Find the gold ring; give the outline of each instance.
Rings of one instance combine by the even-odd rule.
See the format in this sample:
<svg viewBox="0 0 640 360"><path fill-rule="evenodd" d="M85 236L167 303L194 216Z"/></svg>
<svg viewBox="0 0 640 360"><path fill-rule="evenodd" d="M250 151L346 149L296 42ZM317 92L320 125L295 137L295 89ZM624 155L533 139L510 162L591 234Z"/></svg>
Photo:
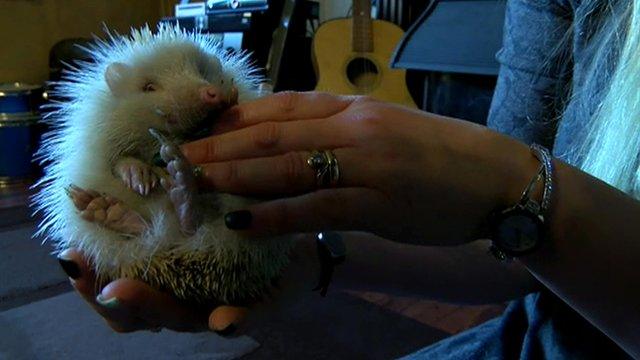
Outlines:
<svg viewBox="0 0 640 360"><path fill-rule="evenodd" d="M338 160L331 150L317 151L315 149L307 159L307 163L316 173L316 180L318 187L323 188L330 187L334 187L338 185L340 178L340 172Z"/></svg>

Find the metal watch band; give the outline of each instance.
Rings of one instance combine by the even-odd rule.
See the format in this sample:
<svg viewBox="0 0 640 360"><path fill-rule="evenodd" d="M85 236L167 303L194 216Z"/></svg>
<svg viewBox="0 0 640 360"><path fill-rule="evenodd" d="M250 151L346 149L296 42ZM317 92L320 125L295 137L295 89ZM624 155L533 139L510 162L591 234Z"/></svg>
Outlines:
<svg viewBox="0 0 640 360"><path fill-rule="evenodd" d="M496 258L502 261L511 259L537 249L545 233L544 225L550 205L553 188L553 165L551 155L547 149L537 144L533 144L529 147L532 153L541 163L537 171L524 190L518 202L514 205L505 209L493 212L489 218L490 230L488 237L493 241L489 250ZM512 221L513 216L529 218L529 225L539 229L528 235L537 234L534 238L529 235L528 239L535 239L535 243L528 244L522 241L522 230L516 230L521 242L515 244L512 237L504 237L504 233L500 236L505 221ZM532 192L542 178L543 186L542 198L539 202L531 198Z"/></svg>
<svg viewBox="0 0 640 360"><path fill-rule="evenodd" d="M540 210L542 213L546 213L550 207L551 199L551 194L553 190L553 164L551 156L549 151L544 147L535 143L530 146L530 148L534 156L540 161L544 171L544 176L543 174L544 182L543 198L540 204Z"/></svg>

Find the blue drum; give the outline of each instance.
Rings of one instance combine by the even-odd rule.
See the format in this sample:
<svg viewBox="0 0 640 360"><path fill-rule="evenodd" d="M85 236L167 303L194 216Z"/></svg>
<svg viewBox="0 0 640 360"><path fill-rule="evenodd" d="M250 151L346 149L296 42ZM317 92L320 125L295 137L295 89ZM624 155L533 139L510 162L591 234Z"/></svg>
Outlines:
<svg viewBox="0 0 640 360"><path fill-rule="evenodd" d="M42 87L37 85L31 85L20 83L10 83L8 84L0 84L0 114L9 114L20 113L37 112L43 100L43 96L44 92Z"/></svg>
<svg viewBox="0 0 640 360"><path fill-rule="evenodd" d="M44 94L43 87L18 83L11 84L0 84L0 187L17 183L23 183L28 182L38 175L39 167L32 161L34 153L38 148L42 132L38 109L43 102Z"/></svg>

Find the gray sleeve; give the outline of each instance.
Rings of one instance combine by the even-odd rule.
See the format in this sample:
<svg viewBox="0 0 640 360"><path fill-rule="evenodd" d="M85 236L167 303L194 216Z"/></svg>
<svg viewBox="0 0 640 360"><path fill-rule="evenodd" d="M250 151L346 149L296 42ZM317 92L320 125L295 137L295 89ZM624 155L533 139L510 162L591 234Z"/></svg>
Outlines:
<svg viewBox="0 0 640 360"><path fill-rule="evenodd" d="M497 58L501 65L497 85L494 94L488 120L488 126L497 131L504 133L528 143L537 142L549 147L553 144L557 121L562 111L564 96L568 91L571 78L571 43L572 6L563 0L509 0L507 7L504 31L503 48L497 53Z"/></svg>

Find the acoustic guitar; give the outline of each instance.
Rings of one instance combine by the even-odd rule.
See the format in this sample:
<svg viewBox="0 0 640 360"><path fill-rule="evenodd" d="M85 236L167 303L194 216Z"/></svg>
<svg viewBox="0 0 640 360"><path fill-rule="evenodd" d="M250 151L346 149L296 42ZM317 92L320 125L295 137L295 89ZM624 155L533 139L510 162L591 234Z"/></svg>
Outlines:
<svg viewBox="0 0 640 360"><path fill-rule="evenodd" d="M337 19L328 21L321 25L316 32L313 43L313 50L314 66L318 80L316 90L338 94L367 95L380 100L396 103L411 107L417 108L406 86L404 70L392 69L388 66L392 54L396 45L403 35L402 29L392 23L380 20L371 20L371 0L353 0L353 19Z"/></svg>

